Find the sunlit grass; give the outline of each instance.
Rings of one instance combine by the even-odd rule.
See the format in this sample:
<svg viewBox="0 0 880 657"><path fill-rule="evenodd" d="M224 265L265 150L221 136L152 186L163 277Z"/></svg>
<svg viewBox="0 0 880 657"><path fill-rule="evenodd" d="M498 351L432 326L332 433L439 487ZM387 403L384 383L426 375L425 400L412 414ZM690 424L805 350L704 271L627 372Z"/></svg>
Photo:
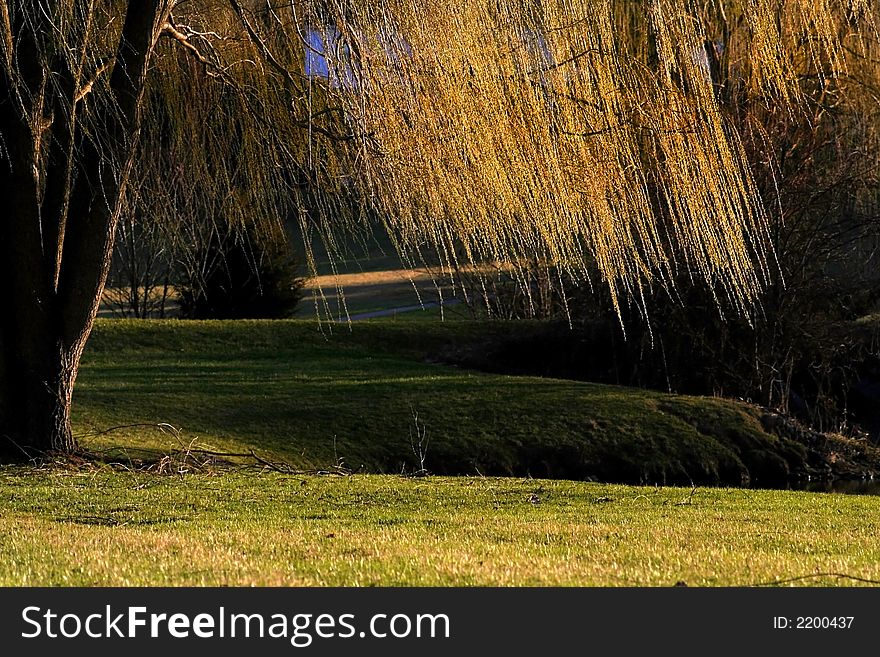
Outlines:
<svg viewBox="0 0 880 657"><path fill-rule="evenodd" d="M748 585L829 571L880 580L877 497L722 489L644 488L558 481L484 478L406 478L393 476L301 477L240 472L179 477L108 471L27 473L9 468L0 471L0 585L613 585ZM854 580L820 577L800 581L809 584L852 584Z"/></svg>

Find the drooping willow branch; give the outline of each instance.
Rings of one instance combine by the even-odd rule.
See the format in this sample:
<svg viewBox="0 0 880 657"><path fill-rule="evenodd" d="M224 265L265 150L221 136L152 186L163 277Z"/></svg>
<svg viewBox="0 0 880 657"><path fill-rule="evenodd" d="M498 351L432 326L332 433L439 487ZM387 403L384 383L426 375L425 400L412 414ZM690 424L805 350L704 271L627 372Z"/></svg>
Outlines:
<svg viewBox="0 0 880 657"><path fill-rule="evenodd" d="M151 216L209 213L215 223L275 222L297 216L308 246L317 235L331 254L340 253L348 236L378 222L410 265L437 258L450 271L491 262L528 281L527 268L537 261L554 266L566 280L582 281L595 271L607 283L615 307L684 276L705 282L717 293L720 305L748 311L761 287L776 274L766 234L775 202L758 188L744 141L744 106L782 106L794 115L819 102L844 102L846 79L858 79L868 88L878 80L878 8L866 0L619 1L613 0L302 0L288 4L218 0L179 5L178 18L211 47L190 57L223 73L219 80L204 80L167 48L151 84L153 102L146 126L162 141L147 143L157 183L173 186L155 197L175 202L151 209ZM166 32L192 52L189 36L172 26ZM182 170L186 174L168 182L167 170ZM204 157L195 162L186 152L193 147Z"/></svg>

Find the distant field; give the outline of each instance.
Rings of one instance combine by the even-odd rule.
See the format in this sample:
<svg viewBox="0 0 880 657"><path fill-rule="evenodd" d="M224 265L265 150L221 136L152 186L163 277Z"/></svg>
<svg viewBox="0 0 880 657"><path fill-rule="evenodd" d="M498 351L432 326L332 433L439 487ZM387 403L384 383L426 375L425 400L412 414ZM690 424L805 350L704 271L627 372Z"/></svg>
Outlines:
<svg viewBox="0 0 880 657"><path fill-rule="evenodd" d="M345 322L360 314L378 311L390 311L387 316L394 317L399 314L413 314L417 317L440 317L440 312L433 307L442 299L453 303L445 309L447 317L463 319L471 317L463 306L456 308L457 299L449 282L433 278L429 271L422 269L393 269L321 275L305 279L303 298L295 310L294 317L301 319L314 319L319 316ZM120 310L126 302L128 291L122 288L106 288L99 316L103 318L121 316ZM168 289L165 303L166 317L175 317L178 311L178 300L176 288L172 287ZM158 308L158 299L164 294L162 289L152 290L151 297Z"/></svg>
<svg viewBox="0 0 880 657"><path fill-rule="evenodd" d="M312 319L319 313L329 312L330 317L342 320L364 313L404 308L418 316L426 317L425 312L410 309L419 306L428 306L438 303L442 297L447 300L453 298L452 290L448 282L437 280L427 270L398 269L392 270L325 275L309 279L306 284L304 297L295 314L296 318ZM450 309L454 317L460 317L465 314L459 309Z"/></svg>

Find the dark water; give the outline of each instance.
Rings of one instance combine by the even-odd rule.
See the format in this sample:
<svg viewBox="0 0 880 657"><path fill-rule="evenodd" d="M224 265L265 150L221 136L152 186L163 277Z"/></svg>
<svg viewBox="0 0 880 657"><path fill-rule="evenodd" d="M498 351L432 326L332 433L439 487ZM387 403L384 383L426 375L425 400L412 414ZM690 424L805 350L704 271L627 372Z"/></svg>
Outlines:
<svg viewBox="0 0 880 657"><path fill-rule="evenodd" d="M822 492L867 495L880 495L880 480L874 479L872 480L838 480L827 482L804 482L792 485L790 489L814 492Z"/></svg>

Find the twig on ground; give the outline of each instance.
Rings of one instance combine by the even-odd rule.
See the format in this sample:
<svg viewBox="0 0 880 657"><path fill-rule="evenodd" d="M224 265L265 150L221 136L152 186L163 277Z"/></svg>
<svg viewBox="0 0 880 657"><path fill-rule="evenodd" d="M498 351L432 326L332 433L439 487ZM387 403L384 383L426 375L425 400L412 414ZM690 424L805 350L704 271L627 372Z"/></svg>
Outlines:
<svg viewBox="0 0 880 657"><path fill-rule="evenodd" d="M696 492L696 488L695 484L691 481L692 488L689 494L685 499L680 501L675 504L676 506L680 506L692 504L692 500Z"/></svg>
<svg viewBox="0 0 880 657"><path fill-rule="evenodd" d="M425 466L428 445L429 441L427 433L427 427L420 421L418 411L411 406L410 409L413 417L414 429L410 427L410 442L412 451L418 463L418 469L410 473L405 473L405 463L402 469L402 474L411 477L424 477L429 474Z"/></svg>
<svg viewBox="0 0 880 657"><path fill-rule="evenodd" d="M880 580L871 579L845 573L831 572L820 572L817 573L770 581L757 583L751 585L756 587L775 586L811 579L825 577L829 578L846 579L871 584L875 584L880 585Z"/></svg>
<svg viewBox="0 0 880 657"><path fill-rule="evenodd" d="M107 434L118 430L143 427L157 428L163 432L170 434L180 439L180 429L168 423L161 422L159 423L135 423L115 426L100 430L96 430L88 431L84 433L73 436L78 439L81 438L98 436Z"/></svg>

